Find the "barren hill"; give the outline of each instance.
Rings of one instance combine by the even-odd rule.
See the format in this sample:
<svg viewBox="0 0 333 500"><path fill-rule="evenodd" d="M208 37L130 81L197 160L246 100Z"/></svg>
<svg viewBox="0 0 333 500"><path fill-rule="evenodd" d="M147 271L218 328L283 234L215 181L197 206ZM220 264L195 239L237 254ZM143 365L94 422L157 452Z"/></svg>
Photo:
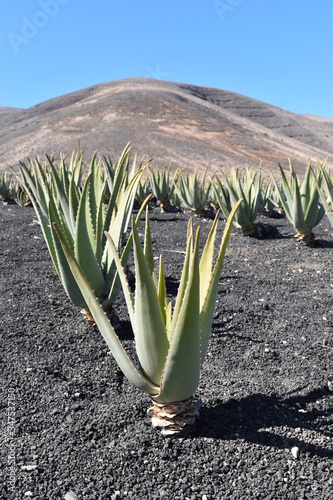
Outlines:
<svg viewBox="0 0 333 500"><path fill-rule="evenodd" d="M15 168L20 160L38 155L42 156L47 152L58 156L61 151L69 154L75 149L82 148L89 160L95 149L102 155L110 155L113 161L117 158L127 142L131 141L133 152L138 152L138 157L154 158L154 166L164 166L172 163L173 168L180 167L193 170L209 168L213 170L234 165L244 166L251 163L257 166L261 160L264 166L274 170L279 162L287 166L289 157L301 176L309 156L314 161L333 157L333 119L295 114L253 99L229 91L144 78L136 78L115 81L95 86L49 100L28 109L0 108L0 169L11 166Z"/></svg>

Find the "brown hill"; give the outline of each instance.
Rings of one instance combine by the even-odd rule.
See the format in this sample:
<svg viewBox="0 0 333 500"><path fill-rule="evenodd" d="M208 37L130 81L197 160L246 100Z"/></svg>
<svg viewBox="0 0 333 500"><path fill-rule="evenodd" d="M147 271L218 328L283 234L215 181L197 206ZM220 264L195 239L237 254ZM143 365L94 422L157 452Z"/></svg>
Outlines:
<svg viewBox="0 0 333 500"><path fill-rule="evenodd" d="M11 166L15 168L20 160L47 152L58 156L61 151L69 154L75 149L82 148L89 159L95 150L116 159L128 141L132 143L133 151L138 153L138 157L153 158L156 166L172 165L192 170L209 168L213 170L234 165L244 166L251 163L257 166L261 160L265 167L275 170L278 161L287 167L289 157L301 176L308 158L323 160L333 156L333 119L295 114L256 100L229 91L144 78L134 78L101 84L49 100L28 109L0 108L0 169Z"/></svg>

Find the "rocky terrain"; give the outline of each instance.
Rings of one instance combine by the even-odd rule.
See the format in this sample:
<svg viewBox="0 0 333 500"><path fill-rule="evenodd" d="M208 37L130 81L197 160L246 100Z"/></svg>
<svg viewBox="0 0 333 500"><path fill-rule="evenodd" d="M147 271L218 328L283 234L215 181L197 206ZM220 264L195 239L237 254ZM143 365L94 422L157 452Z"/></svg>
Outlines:
<svg viewBox="0 0 333 500"><path fill-rule="evenodd" d="M327 500L333 497L332 397L333 393L333 309L332 305L333 267L332 263L333 231L326 217L315 230L318 244L313 248L303 247L295 240L293 228L286 219L261 219L262 224L275 226L274 238L258 240L244 237L236 228L231 233L221 276L210 342L197 395L202 400L201 421L194 436L178 439L166 438L152 428L147 412L150 405L149 398L130 385L117 366L100 334L69 301L55 272L33 210L15 205L0 205L0 244L1 266L0 299L1 384L0 413L1 438L0 457L0 497L4 499L68 500L183 499L197 500L238 499L292 499ZM169 297L175 296L183 263L188 213L162 214L158 208L151 208L150 215L154 254L163 254ZM133 353L133 337L124 299L120 294L111 314L114 327L128 351ZM195 218L194 225L200 224L202 244L213 222ZM220 220L218 232L221 237L225 222Z"/></svg>

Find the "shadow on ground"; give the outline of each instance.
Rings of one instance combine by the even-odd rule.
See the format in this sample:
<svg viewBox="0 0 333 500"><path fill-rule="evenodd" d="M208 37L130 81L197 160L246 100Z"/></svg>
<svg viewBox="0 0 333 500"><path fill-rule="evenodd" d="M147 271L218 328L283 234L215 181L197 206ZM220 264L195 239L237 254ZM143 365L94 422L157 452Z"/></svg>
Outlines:
<svg viewBox="0 0 333 500"><path fill-rule="evenodd" d="M225 403L219 403L213 407L203 407L201 412L202 418L202 424L198 431L199 436L209 437L226 440L235 439L244 439L245 441L283 449L295 446L299 447L302 453L306 452L313 455L333 458L333 450L328 443L332 443L333 433L333 406L325 410L320 409L320 402L325 398L332 398L332 393L326 388L318 388L305 395L282 398L275 395L254 394L239 400L232 399ZM327 442L328 446L310 443L300 437L303 431L309 431L318 435L318 442ZM286 427L290 428L293 435L289 438L282 437L271 429L275 428Z"/></svg>

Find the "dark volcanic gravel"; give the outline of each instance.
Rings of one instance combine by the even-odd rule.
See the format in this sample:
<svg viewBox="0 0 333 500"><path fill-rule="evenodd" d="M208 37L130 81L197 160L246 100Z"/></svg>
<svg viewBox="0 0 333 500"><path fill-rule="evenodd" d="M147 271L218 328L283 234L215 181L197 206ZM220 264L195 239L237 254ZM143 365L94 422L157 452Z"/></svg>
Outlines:
<svg viewBox="0 0 333 500"><path fill-rule="evenodd" d="M130 385L117 367L100 334L67 299L52 264L33 211L13 205L0 205L1 254L1 452L0 497L6 499L168 499L333 499L332 392L333 263L333 230L326 219L314 231L321 244L314 248L302 247L295 241L293 228L287 220L260 219L262 223L276 227L279 233L275 238L260 240L245 238L236 230L232 231L221 278L210 344L198 392L203 404L200 425L194 437L178 439L165 438L152 428L146 410L150 405L149 398ZM162 214L155 207L150 217L156 255L163 252L170 295L175 294L183 260L188 214ZM131 330L123 299L120 295L112 313L114 326L128 349L133 350ZM212 221L194 219L202 228L202 242ZM220 221L220 233L225 225Z"/></svg>

